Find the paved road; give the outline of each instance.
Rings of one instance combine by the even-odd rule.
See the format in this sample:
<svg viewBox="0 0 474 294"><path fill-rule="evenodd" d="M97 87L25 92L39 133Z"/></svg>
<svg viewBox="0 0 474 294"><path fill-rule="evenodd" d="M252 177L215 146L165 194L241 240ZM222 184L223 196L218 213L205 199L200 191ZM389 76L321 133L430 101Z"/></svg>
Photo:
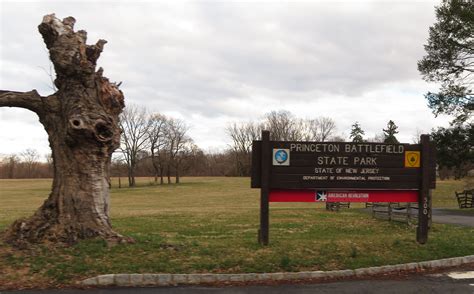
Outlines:
<svg viewBox="0 0 474 294"><path fill-rule="evenodd" d="M214 294L257 294L261 293L292 294L327 293L378 293L391 294L408 293L421 294L426 293L445 294L449 293L470 294L474 294L474 265L470 265L468 268L464 267L462 271L455 272L451 271L438 274L420 275L415 275L407 277L397 277L389 279L345 281L337 282L313 284L292 284L268 286L213 287L192 286L182 287L138 288L120 288L77 290L22 291L10 292L0 292L2 294L10 293L33 294L123 294L130 293L135 294L183 294L187 293L196 294L203 294L207 293Z"/></svg>
<svg viewBox="0 0 474 294"><path fill-rule="evenodd" d="M469 214L462 210L433 209L432 217L434 222L436 223L451 224L474 227L474 214Z"/></svg>
<svg viewBox="0 0 474 294"><path fill-rule="evenodd" d="M449 224L474 227L474 214L472 211L468 211L459 209L452 209L434 208L432 213L433 223ZM361 211L368 213L372 213L372 208L366 208ZM412 210L412 214L415 218L417 214L417 210ZM400 210L403 211L407 210Z"/></svg>

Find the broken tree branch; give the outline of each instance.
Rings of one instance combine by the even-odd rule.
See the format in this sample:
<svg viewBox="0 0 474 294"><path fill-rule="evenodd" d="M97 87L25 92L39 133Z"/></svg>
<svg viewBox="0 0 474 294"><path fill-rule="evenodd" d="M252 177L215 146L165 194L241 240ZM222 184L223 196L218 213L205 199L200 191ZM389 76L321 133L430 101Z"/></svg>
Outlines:
<svg viewBox="0 0 474 294"><path fill-rule="evenodd" d="M20 92L4 90L0 90L0 107L15 107L24 108L33 111L39 115L43 114L46 110L45 108L44 97L40 96L36 90L34 90L27 92Z"/></svg>

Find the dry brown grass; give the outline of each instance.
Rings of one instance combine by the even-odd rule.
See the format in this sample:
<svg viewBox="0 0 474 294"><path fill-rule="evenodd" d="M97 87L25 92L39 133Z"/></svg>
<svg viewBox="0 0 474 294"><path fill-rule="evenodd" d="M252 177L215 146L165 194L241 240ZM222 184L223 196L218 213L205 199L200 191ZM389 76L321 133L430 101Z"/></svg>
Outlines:
<svg viewBox="0 0 474 294"><path fill-rule="evenodd" d="M321 204L309 203L272 203L270 213L270 247L261 247L256 243L259 218L259 189L249 189L249 178L184 178L181 185L150 186L150 179L140 178L138 188L113 188L111 194L111 214L114 227L120 232L136 239L136 244L108 247L100 240L83 241L71 248L35 248L29 251L13 251L0 241L0 289L8 287L8 280L33 287L68 285L80 279L99 274L126 272L167 272L171 273L216 272L220 273L342 269L417 261L471 254L474 250L474 229L435 225L431 231L428 244L421 247L415 240L415 228L400 224L377 220L355 209L346 209L337 213L325 211ZM39 207L49 193L51 180L0 180L0 230L17 218L30 215ZM448 193L455 183L447 182L441 194ZM434 203L448 203L444 200Z"/></svg>

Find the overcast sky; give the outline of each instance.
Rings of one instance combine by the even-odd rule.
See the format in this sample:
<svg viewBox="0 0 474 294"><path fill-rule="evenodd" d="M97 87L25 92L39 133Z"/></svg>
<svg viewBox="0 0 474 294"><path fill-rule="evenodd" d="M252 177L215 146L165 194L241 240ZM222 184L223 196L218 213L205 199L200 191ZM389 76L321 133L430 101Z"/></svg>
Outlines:
<svg viewBox="0 0 474 294"><path fill-rule="evenodd" d="M221 150L231 143L224 130L230 122L256 120L272 110L288 110L300 118L332 117L336 122L338 133L347 137L352 124L357 120L370 138L379 133L391 118L399 127L399 141L411 143L417 131L429 132L433 127L448 125L449 117L433 117L423 95L427 90L436 90L438 85L425 83L418 73L416 63L423 55L429 27L435 22L434 7L440 1L302 1L298 2L264 1L166 1L158 2L104 1L99 4L94 1L0 1L1 25L0 44L0 89L22 91L36 89L43 95L51 94L50 67L47 51L37 28L45 14L54 13L60 18L74 16L77 21L74 29L88 31L88 43L95 43L100 37L108 41L98 63L112 81L121 81L127 104L143 105L149 110L184 119L190 127L189 134L203 150ZM46 134L34 113L22 109L0 108L0 154L18 153L28 148L36 148L42 155L49 152Z"/></svg>

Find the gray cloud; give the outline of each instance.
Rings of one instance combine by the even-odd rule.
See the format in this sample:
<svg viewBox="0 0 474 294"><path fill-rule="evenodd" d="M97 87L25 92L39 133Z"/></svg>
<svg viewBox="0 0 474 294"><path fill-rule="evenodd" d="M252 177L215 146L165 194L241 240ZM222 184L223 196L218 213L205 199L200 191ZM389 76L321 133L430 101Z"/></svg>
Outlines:
<svg viewBox="0 0 474 294"><path fill-rule="evenodd" d="M226 139L223 129L227 121L246 120L260 116L267 112L285 107L299 116L334 116L339 122L340 131L348 129L355 120L364 121L368 129L381 129L387 120L395 117L407 124L417 124L407 131L408 139L417 127L428 130L435 124L444 123L444 120L433 120L422 95L429 86L421 82L416 67L416 62L424 54L423 47L429 26L434 22L434 2L258 2L156 2L61 2L48 1L31 3L2 2L1 25L2 34L0 88L25 91L35 88L45 95L50 93L49 78L42 68L48 69L47 51L36 28L44 14L54 12L60 17L72 15L77 19L76 29L87 29L90 44L102 37L109 41L98 63L112 81L123 81L123 89L128 103L142 104L156 111L180 115L192 124L197 144L226 146ZM418 116L426 118L420 121L384 105L397 105L397 100L415 105ZM375 108L380 119L371 122L363 112ZM0 125L9 119L1 109ZM309 109L325 109L323 113ZM380 106L368 105L377 102Z"/></svg>

